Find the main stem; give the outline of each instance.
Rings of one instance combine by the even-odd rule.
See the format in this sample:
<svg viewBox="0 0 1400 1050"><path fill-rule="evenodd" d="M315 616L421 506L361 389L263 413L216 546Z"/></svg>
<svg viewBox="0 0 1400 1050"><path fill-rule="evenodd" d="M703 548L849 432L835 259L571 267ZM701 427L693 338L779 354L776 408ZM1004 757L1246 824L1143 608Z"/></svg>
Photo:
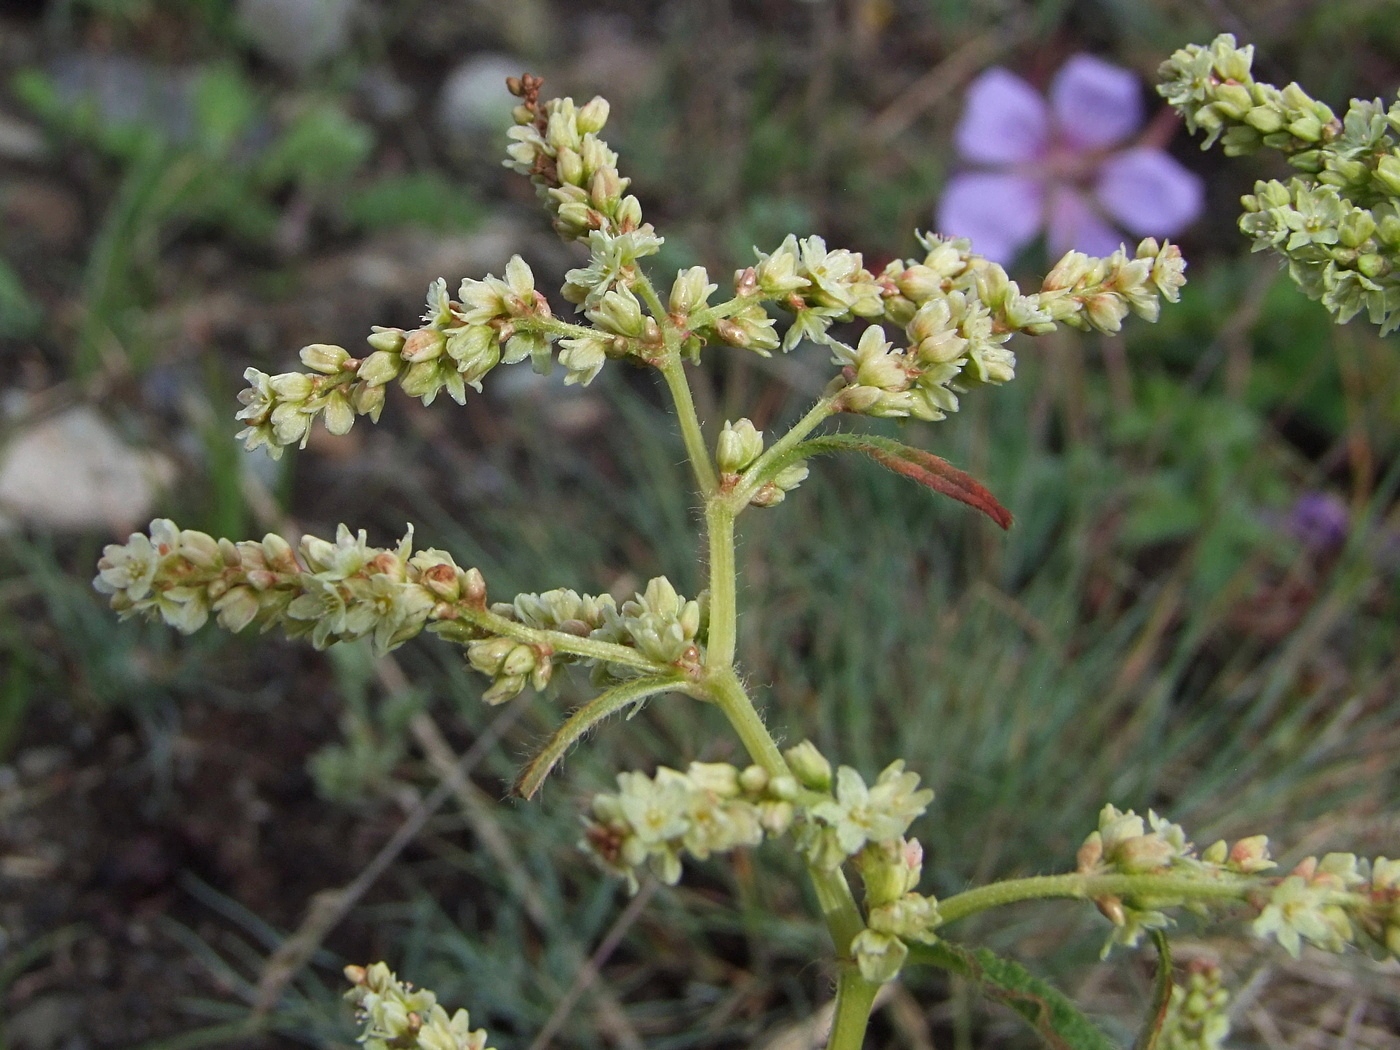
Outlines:
<svg viewBox="0 0 1400 1050"><path fill-rule="evenodd" d="M661 327L667 350L661 368L674 404L687 454L704 500L709 566L710 609L703 686L734 728L752 759L774 776L791 776L791 771L734 670L737 630L735 517L747 499L738 505L718 489L717 475L705 443L679 350L679 340L649 282L639 282L642 294ZM828 1050L860 1050L878 986L864 979L851 956L851 943L866 925L842 869L821 870L808 866L816 896L833 941L840 971ZM830 401L824 398L776 448L787 449L831 413Z"/></svg>

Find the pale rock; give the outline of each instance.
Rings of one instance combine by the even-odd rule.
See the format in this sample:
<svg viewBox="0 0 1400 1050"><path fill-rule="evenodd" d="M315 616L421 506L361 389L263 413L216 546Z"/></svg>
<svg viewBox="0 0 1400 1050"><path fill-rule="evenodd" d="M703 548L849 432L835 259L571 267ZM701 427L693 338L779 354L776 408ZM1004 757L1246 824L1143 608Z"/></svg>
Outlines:
<svg viewBox="0 0 1400 1050"><path fill-rule="evenodd" d="M507 77L517 77L531 67L525 60L501 54L483 53L468 58L455 67L445 80L438 101L437 118L444 130L457 135L470 136L486 134L499 135L504 142L505 131L513 124L511 113L518 100L506 90Z"/></svg>
<svg viewBox="0 0 1400 1050"><path fill-rule="evenodd" d="M239 0L237 7L238 21L246 37L260 53L273 62L295 72L303 71L341 52L348 43L357 0Z"/></svg>
<svg viewBox="0 0 1400 1050"><path fill-rule="evenodd" d="M173 479L174 467L166 457L132 448L90 407L80 406L40 420L16 433L0 451L0 530L25 525L60 530L108 528L118 532L145 523L158 490Z"/></svg>

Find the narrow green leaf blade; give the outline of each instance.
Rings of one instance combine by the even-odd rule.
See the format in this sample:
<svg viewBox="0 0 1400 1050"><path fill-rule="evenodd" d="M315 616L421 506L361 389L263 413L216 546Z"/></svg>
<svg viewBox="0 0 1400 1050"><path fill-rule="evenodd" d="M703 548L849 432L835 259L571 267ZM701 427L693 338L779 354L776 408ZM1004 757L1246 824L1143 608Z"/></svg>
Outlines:
<svg viewBox="0 0 1400 1050"><path fill-rule="evenodd" d="M1001 957L986 949L969 950L951 942L941 940L931 945L910 945L909 961L933 965L975 982L988 997L1000 1002L1024 1019L1051 1050L1122 1050L1106 1036L1062 993L1015 962Z"/></svg>
<svg viewBox="0 0 1400 1050"><path fill-rule="evenodd" d="M571 747L599 722L620 711L659 693L680 688L683 682L674 676L648 676L625 682L608 690L576 709L523 770L515 786L515 792L528 800L534 796L550 773Z"/></svg>
<svg viewBox="0 0 1400 1050"><path fill-rule="evenodd" d="M884 437L841 433L814 438L798 444L780 466L816 455L842 451L856 452L865 455L881 465L943 495L948 496L983 513L1005 530L1012 524L1012 515L988 489L970 475L932 453Z"/></svg>

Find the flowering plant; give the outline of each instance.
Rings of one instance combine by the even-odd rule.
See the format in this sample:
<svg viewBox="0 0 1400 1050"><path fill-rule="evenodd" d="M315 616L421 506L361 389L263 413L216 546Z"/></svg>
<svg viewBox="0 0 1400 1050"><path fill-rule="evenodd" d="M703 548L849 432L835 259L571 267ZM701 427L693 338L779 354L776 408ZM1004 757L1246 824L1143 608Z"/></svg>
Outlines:
<svg viewBox="0 0 1400 1050"><path fill-rule="evenodd" d="M701 763L618 773L615 791L595 796L584 818L580 847L634 891L648 874L671 885L682 878L684 861L783 839L803 860L833 944L837 980L828 1047L860 1047L877 991L910 963L934 965L971 978L1011 1006L1055 1046L1100 1047L1110 1045L1060 994L1010 961L946 938L958 920L1002 904L1050 896L1093 901L1113 926L1105 949L1153 938L1162 957L1160 990L1149 1027L1219 1036L1221 995L1203 976L1173 998L1165 930L1173 909L1254 911L1254 929L1296 952L1303 940L1334 951L1355 942L1395 955L1400 948L1400 862L1333 854L1277 875L1262 835L1196 850L1182 829L1161 817L1104 807L1069 873L994 882L940 900L919 891L924 849L908 830L934 799L901 760L893 759L872 783L805 741L783 750L768 730L737 663L736 522L750 508L773 508L809 477L809 462L823 454L856 453L1009 526L1010 515L977 480L930 452L888 438L819 428L842 415L942 420L967 394L1014 378L1013 335L1040 336L1063 324L1112 334L1131 312L1151 320L1182 288L1184 263L1176 246L1150 239L1100 258L1069 251L1036 289L1025 291L965 239L921 236L921 254L871 272L857 253L792 236L733 275L733 294L715 303L718 286L699 265L680 271L664 292L642 265L662 245L601 134L609 113L606 101L541 100L538 77L509 83L518 100L507 165L532 180L562 239L586 247L588 263L569 272L561 294L582 318L558 318L523 258L513 257L502 276L463 280L455 296L436 280L419 326L374 328L362 353L319 343L302 348L304 371L270 375L249 368L239 416L249 448L302 445L317 417L336 435L383 411L391 382L427 403L443 391L460 403L496 368L530 361L539 372L561 365L567 382L587 384L610 362L626 362L658 372L671 398L703 514L707 590L687 599L661 576L627 600L559 588L490 602L486 578L439 549L416 547L412 528L395 547L380 548L343 525L334 539L219 540L164 520L104 552L95 583L121 615L156 617L187 633L213 618L227 630L279 628L318 647L364 638L383 653L426 631L462 648L468 664L488 681L482 700L498 704L528 689L546 693L561 667L585 667L597 695L568 714L520 774L517 791L531 798L570 748L611 715L669 696L715 704L749 753L747 764ZM792 351L804 343L829 353L834 374L822 394L792 427L771 441L747 418L726 421L706 437L686 372L712 350ZM369 1047L483 1050L487 1037L460 1011L450 1017L431 993L401 982L382 964L347 969Z"/></svg>

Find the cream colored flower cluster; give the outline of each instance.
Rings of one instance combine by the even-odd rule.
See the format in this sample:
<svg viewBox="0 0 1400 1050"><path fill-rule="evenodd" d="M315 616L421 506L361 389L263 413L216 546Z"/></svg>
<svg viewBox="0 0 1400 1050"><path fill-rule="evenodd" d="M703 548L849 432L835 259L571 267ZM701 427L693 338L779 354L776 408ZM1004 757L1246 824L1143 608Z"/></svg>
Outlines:
<svg viewBox="0 0 1400 1050"><path fill-rule="evenodd" d="M370 638L378 652L392 649L421 632L430 619L452 617L457 601L483 600L486 586L477 569L460 569L447 553L432 549L413 552L411 528L395 549L370 547L363 531L353 534L342 524L333 542L306 535L296 551L278 535L270 534L261 541L216 540L202 532L180 529L168 519L153 520L148 534L133 533L126 544L106 546L94 584L123 618L138 615L160 618L185 634L199 629L213 613L223 628L237 633L254 622L263 630L280 625L290 637L308 636L318 649L342 641Z"/></svg>
<svg viewBox="0 0 1400 1050"><path fill-rule="evenodd" d="M1158 92L1180 111L1190 129L1205 131L1204 149L1220 138L1226 155L1241 155L1266 147L1281 152L1300 175L1287 181L1261 181L1243 201L1240 229L1254 240L1254 250L1273 250L1287 262L1291 277L1308 296L1321 302L1343 324L1364 309L1383 334L1400 326L1400 101L1353 99L1343 119L1294 82L1281 89L1252 75L1253 47L1238 47L1233 36L1222 33L1208 46L1190 45L1174 53L1160 68Z"/></svg>
<svg viewBox="0 0 1400 1050"><path fill-rule="evenodd" d="M488 1050L485 1029L471 1030L469 1013L462 1008L449 1016L431 990L415 988L407 982L400 982L383 961L367 967L347 966L344 973L352 986L345 996L356 1008L358 1019L364 1028L357 1040L368 1050Z"/></svg>

